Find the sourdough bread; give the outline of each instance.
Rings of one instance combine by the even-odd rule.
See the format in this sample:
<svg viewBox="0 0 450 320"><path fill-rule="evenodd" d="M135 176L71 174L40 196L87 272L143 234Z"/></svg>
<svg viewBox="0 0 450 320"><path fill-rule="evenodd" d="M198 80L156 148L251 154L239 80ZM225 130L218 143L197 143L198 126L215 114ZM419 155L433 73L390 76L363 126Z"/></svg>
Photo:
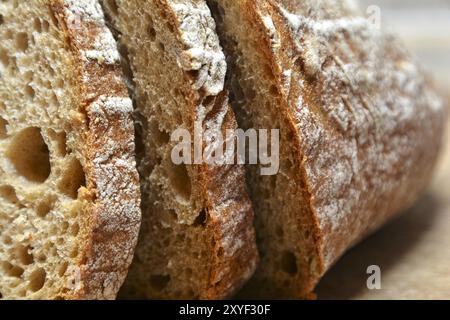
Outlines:
<svg viewBox="0 0 450 320"><path fill-rule="evenodd" d="M227 56L229 67L228 87L232 92L231 101L241 128L280 128L280 170L278 176L268 177L260 176L257 168L249 168L249 190L255 207L257 236L261 259L256 275L242 295L282 298L308 297L323 274L347 249L402 210L413 204L429 182L441 143L444 119L444 110L427 77L406 50L391 36L383 34L360 15L353 1L235 0L208 0Z"/></svg>
<svg viewBox="0 0 450 320"><path fill-rule="evenodd" d="M221 131L236 128L234 116L228 104L228 96L224 89L224 81L226 70L225 58L215 32L215 24L204 0L163 0L149 1L127 0L103 0L103 4L111 26L115 30L124 60L124 67L128 72L129 84L136 107L136 124L138 136L138 166L141 178L143 223L135 258L122 292L123 298L198 299L215 299L228 297L250 277L255 269L257 256L253 226L253 211L245 189L244 171L242 167L230 165L210 166L205 164L185 165L175 165L171 158L172 150L178 142L171 139L172 133L181 128L187 129L193 138L195 122L200 122L202 127Z"/></svg>
<svg viewBox="0 0 450 320"><path fill-rule="evenodd" d="M134 129L132 117L132 105L120 69L120 59L113 36L106 26L99 2L90 0L18 1L0 1L0 255L0 299L114 299L126 275L137 239L140 222L140 200L138 176L134 158Z"/></svg>

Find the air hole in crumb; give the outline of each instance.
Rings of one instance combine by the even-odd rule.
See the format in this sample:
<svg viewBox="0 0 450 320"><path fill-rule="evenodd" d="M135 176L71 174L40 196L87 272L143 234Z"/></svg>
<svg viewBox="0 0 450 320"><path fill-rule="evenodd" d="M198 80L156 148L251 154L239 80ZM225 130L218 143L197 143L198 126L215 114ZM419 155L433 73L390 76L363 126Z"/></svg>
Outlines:
<svg viewBox="0 0 450 320"><path fill-rule="evenodd" d="M4 18L0 13L0 24L1 26L4 22Z"/></svg>
<svg viewBox="0 0 450 320"><path fill-rule="evenodd" d="M0 186L0 197L1 197L9 202L13 204L19 204L20 202L20 201L17 196L15 189L11 186L7 185L2 185L4 186Z"/></svg>
<svg viewBox="0 0 450 320"><path fill-rule="evenodd" d="M29 278L29 287L31 291L36 292L43 288L46 278L46 273L44 269L40 268L32 272Z"/></svg>
<svg viewBox="0 0 450 320"><path fill-rule="evenodd" d="M3 262L2 265L2 267L6 275L13 277L19 278L23 275L24 271L21 267L12 265L8 262Z"/></svg>
<svg viewBox="0 0 450 320"><path fill-rule="evenodd" d="M41 130L35 127L31 127L21 131L14 139L8 149L6 154L16 169L18 173L28 180L34 182L42 183L46 181L50 174L50 165L49 150L41 134Z"/></svg>
<svg viewBox="0 0 450 320"><path fill-rule="evenodd" d="M7 133L7 128L8 122L4 119L0 117L0 139L3 139L7 138L8 134Z"/></svg>
<svg viewBox="0 0 450 320"><path fill-rule="evenodd" d="M190 199L191 195L191 183L189 175L187 169L185 165L172 165L169 171L169 178L172 186L177 194L184 199Z"/></svg>
<svg viewBox="0 0 450 320"><path fill-rule="evenodd" d="M161 291L165 288L166 288L170 281L170 275L152 275L150 278L150 284L153 289L157 291Z"/></svg>
<svg viewBox="0 0 450 320"><path fill-rule="evenodd" d="M45 217L53 208L55 199L49 198L39 203L36 209L36 212L38 216L42 218Z"/></svg>
<svg viewBox="0 0 450 320"><path fill-rule="evenodd" d="M58 184L58 188L61 192L74 199L76 199L78 195L78 190L83 186L85 186L85 174L81 165L79 161L74 157L69 163L66 168L62 178L61 179Z"/></svg>
<svg viewBox="0 0 450 320"><path fill-rule="evenodd" d="M71 252L70 255L71 258L75 258L78 257L79 251L78 252L78 247L74 247Z"/></svg>
<svg viewBox="0 0 450 320"><path fill-rule="evenodd" d="M28 34L26 33L18 33L16 36L15 41L17 49L18 49L24 52L25 51L27 50L29 45L29 41Z"/></svg>
<svg viewBox="0 0 450 320"><path fill-rule="evenodd" d="M10 60L8 54L6 50L1 50L0 53L0 62L3 66L4 68L8 67L8 66L10 62Z"/></svg>
<svg viewBox="0 0 450 320"><path fill-rule="evenodd" d="M25 95L29 100L33 100L35 96L35 90L29 85L28 84L25 88Z"/></svg>
<svg viewBox="0 0 450 320"><path fill-rule="evenodd" d="M296 275L298 270L297 265L297 261L296 257L293 253L289 251L285 251L282 255L281 262L281 269L285 272L292 276Z"/></svg>
<svg viewBox="0 0 450 320"><path fill-rule="evenodd" d="M65 274L68 268L68 262L63 262L61 266L60 266L58 271L58 275L61 277Z"/></svg>
<svg viewBox="0 0 450 320"><path fill-rule="evenodd" d="M148 34L150 38L150 39L153 43L156 39L156 34L157 36L155 28L154 29L153 25L149 25L148 30Z"/></svg>
<svg viewBox="0 0 450 320"><path fill-rule="evenodd" d="M158 45L161 51L165 51L165 46L161 41Z"/></svg>
<svg viewBox="0 0 450 320"><path fill-rule="evenodd" d="M40 19L39 18L35 18L34 21L33 25L35 30L36 31L40 33L42 32L42 24Z"/></svg>
<svg viewBox="0 0 450 320"><path fill-rule="evenodd" d="M17 260L20 261L21 264L25 265L29 265L33 263L34 262L33 255L29 252L31 251L30 247L26 247L21 245L17 245L14 249L14 255Z"/></svg>
<svg viewBox="0 0 450 320"><path fill-rule="evenodd" d="M195 220L194 222L194 226L202 226L202 227L206 226L207 219L207 215L206 210L202 210L198 216Z"/></svg>
<svg viewBox="0 0 450 320"><path fill-rule="evenodd" d="M77 223L73 224L70 228L70 234L73 236L77 236L79 232L80 228L78 224L79 223Z"/></svg>

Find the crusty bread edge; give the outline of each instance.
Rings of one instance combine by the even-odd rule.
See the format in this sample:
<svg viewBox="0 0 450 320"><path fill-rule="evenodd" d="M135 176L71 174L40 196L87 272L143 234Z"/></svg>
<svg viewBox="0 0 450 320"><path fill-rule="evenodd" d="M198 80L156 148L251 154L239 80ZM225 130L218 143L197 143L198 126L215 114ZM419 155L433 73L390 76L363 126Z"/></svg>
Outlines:
<svg viewBox="0 0 450 320"><path fill-rule="evenodd" d="M208 284L199 298L208 300L229 298L241 288L252 276L256 268L259 258L253 225L254 212L250 199L247 194L245 182L245 172L243 166L212 166L204 164L199 167L199 184L202 188L204 206L209 214L206 227L213 236L213 249L210 253L210 258L212 262ZM220 110L226 112L222 128L235 129L237 125L233 112L229 106L228 99L228 92L222 88L223 91L216 94L217 84L214 90L205 90L205 86L198 89L193 87L190 99L191 113L191 118L196 120L198 113L198 107L206 96L211 100L215 110ZM178 18L172 7L164 1L163 5L167 9L168 17L173 25L177 25ZM183 42L182 35L178 31L179 42ZM242 243L241 247L235 247L235 243ZM217 45L221 48L217 36ZM210 27L215 31L215 25Z"/></svg>
<svg viewBox="0 0 450 320"><path fill-rule="evenodd" d="M86 227L80 245L81 258L79 259L75 285L73 289L60 295L65 299L114 299L126 276L128 268L132 260L140 225L140 201L139 182L134 155L134 126L132 116L132 105L123 78L115 42L105 24L102 11L97 1L79 0L51 0L49 6L63 32L73 57L73 66L68 66L72 71L77 84L75 94L79 103L78 110L71 115L75 130L82 138L80 149L85 159L84 168L86 176L87 190L80 196L88 202L82 218Z"/></svg>

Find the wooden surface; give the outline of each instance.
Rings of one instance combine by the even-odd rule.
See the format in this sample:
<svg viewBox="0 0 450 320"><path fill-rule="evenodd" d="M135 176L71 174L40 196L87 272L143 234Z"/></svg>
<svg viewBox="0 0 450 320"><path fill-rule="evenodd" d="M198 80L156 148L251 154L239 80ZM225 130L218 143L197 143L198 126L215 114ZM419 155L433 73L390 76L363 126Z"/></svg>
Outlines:
<svg viewBox="0 0 450 320"><path fill-rule="evenodd" d="M323 279L317 290L318 299L450 299L450 130L447 130L444 149L433 182L428 191L418 203L372 236L348 252ZM367 0L366 4L380 4L384 21L389 24L389 28L400 35L410 48L414 51L425 66L432 72L443 95L449 96L450 88L450 1L444 0L407 0L388 1L384 0ZM381 290L369 290L366 283L368 278L367 267L375 264L381 268Z"/></svg>

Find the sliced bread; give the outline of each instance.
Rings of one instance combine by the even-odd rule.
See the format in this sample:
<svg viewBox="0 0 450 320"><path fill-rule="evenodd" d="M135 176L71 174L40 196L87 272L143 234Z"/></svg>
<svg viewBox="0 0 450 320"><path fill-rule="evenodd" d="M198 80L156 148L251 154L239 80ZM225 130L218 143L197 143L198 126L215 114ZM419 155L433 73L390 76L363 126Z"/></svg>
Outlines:
<svg viewBox="0 0 450 320"><path fill-rule="evenodd" d="M138 176L134 158L134 129L132 117L132 105L121 73L119 55L112 35L106 26L98 1L86 0L22 1L5 0L0 2L0 299L114 299L126 275L137 239L140 222L140 200Z"/></svg>
<svg viewBox="0 0 450 320"><path fill-rule="evenodd" d="M241 128L280 128L280 170L277 176L260 176L258 168L249 168L249 191L255 207L257 236L261 259L256 275L243 292L243 296L284 298L308 297L323 274L347 249L403 209L413 204L429 182L441 144L444 119L444 110L428 79L405 49L391 36L385 35L360 14L353 1L317 0L296 1L292 0L207 0L216 20L218 32L227 55L229 70L228 88L232 91L231 101Z"/></svg>
<svg viewBox="0 0 450 320"><path fill-rule="evenodd" d="M236 128L233 112L229 109L227 92L223 91L226 68L225 58L215 31L215 24L204 0L103 0L103 5L111 26L115 31L124 61L124 68L128 70L129 86L135 102L138 149L138 165L142 186L143 223L135 258L121 296L126 298L193 299L217 299L231 296L252 274L256 265L257 254L254 237L252 208L245 189L244 171L242 167L231 165L211 166L204 163L175 165L171 157L173 148L180 142L171 140L171 135L178 129L186 129L193 139L195 123L200 123L203 129L214 128L219 131Z"/></svg>

